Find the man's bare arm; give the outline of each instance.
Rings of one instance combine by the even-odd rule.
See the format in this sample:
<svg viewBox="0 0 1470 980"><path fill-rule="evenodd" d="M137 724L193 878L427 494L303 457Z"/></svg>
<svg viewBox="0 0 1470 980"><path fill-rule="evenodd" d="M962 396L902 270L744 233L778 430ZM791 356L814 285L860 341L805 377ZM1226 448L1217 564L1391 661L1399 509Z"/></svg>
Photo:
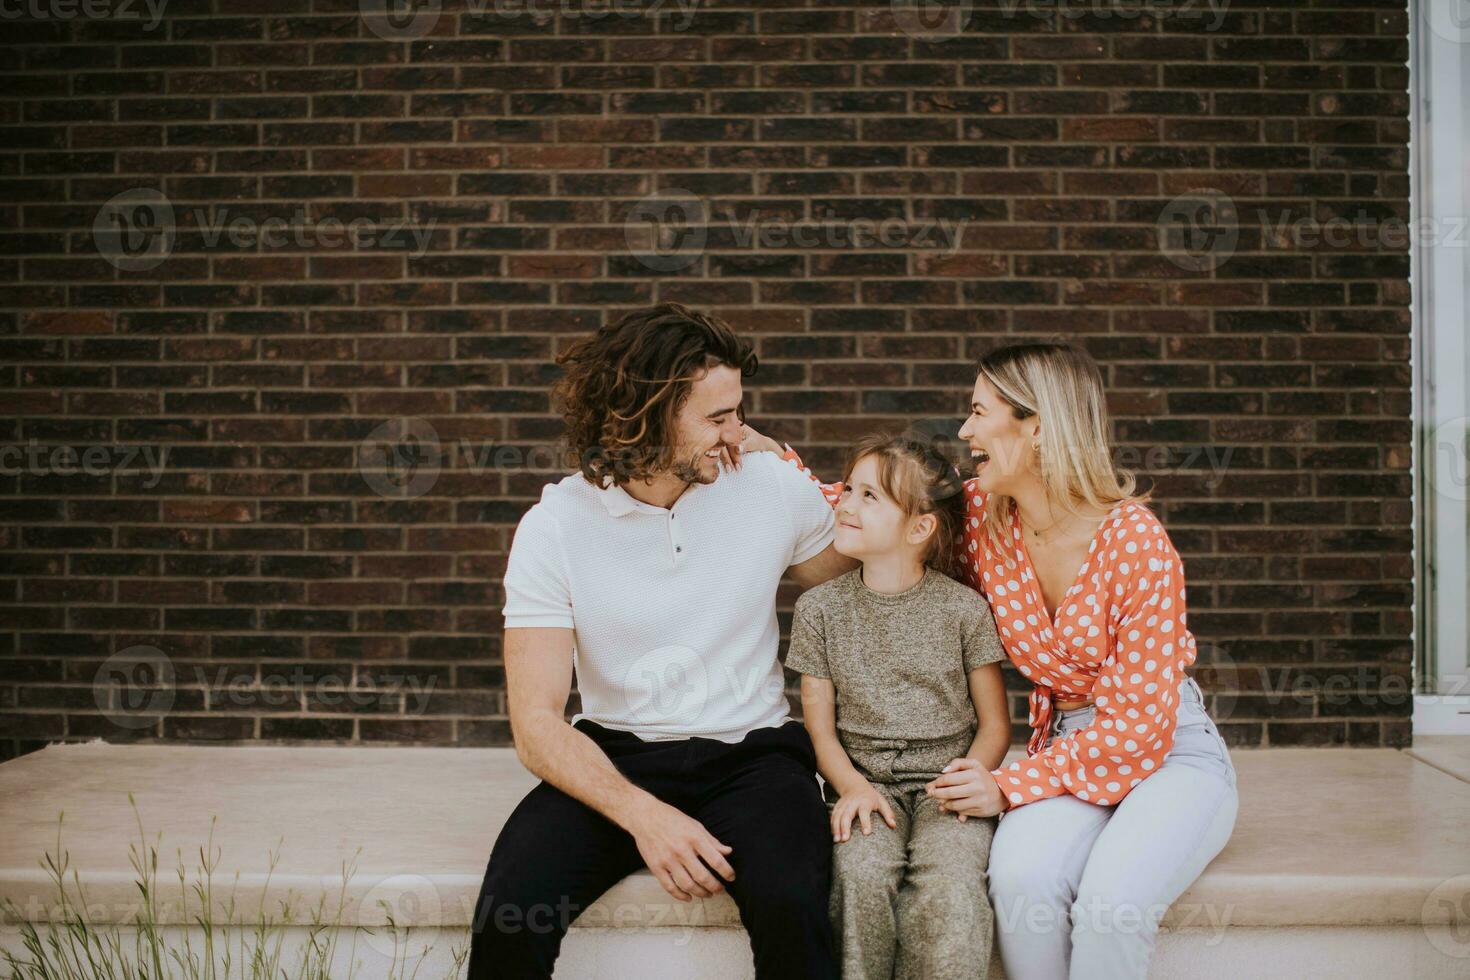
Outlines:
<svg viewBox="0 0 1470 980"><path fill-rule="evenodd" d="M573 678L573 630L558 628L515 628L505 630L505 661L510 719L517 756L528 770L626 828L640 807L656 798L627 780L612 764L605 753L592 739L566 722L564 713Z"/></svg>
<svg viewBox="0 0 1470 980"><path fill-rule="evenodd" d="M732 850L712 836L702 824L625 779L594 740L566 722L564 714L572 683L574 630L565 628L506 628L504 654L510 718L516 752L523 765L535 775L606 816L634 836L644 861L669 894L682 901L711 896L724 888L711 869L729 881L735 876L725 857Z"/></svg>
<svg viewBox="0 0 1470 980"><path fill-rule="evenodd" d="M804 589L810 589L857 567L859 563L856 559L838 553L834 545L829 544L823 551L804 562L788 567L788 574Z"/></svg>

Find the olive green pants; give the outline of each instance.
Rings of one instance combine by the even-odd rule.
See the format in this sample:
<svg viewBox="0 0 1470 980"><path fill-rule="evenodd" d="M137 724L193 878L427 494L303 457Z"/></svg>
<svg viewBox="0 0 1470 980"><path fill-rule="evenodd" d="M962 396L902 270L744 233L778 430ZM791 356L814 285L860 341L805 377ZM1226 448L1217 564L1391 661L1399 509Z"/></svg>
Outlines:
<svg viewBox="0 0 1470 980"><path fill-rule="evenodd" d="M990 847L999 818L968 818L961 823L956 814L940 811L938 801L928 796L923 785L968 745L967 741L954 753L954 745L914 744L879 752L875 743L847 746L854 763L891 804L897 828L890 828L880 815L873 814L871 835L864 835L856 819L849 839L833 845L833 880L830 903L833 925L841 940L843 980L984 980L988 973L995 927L987 876ZM924 773L924 779L881 780L895 770ZM834 803L829 792L829 812Z"/></svg>

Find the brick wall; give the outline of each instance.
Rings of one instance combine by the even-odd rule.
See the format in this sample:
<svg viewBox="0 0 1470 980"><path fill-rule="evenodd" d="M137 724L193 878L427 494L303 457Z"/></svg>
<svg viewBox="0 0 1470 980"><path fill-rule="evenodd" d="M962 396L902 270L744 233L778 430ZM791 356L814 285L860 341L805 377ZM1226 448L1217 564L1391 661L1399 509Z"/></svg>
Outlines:
<svg viewBox="0 0 1470 980"><path fill-rule="evenodd" d="M1158 508L1187 563L1191 623L1202 646L1200 675L1228 738L1240 745L1407 744L1411 650L1410 347L1406 245L1382 233L1407 215L1407 17L1403 2L1163 4L975 4L967 19L927 21L885 3L705 1L694 7L626 3L600 16L576 16L574 5L422 4L415 18L363 18L354 0L169 0L156 23L140 0L116 0L93 17L60 0L0 22L0 395L6 467L0 481L0 758L62 738L286 739L505 744L499 577L515 521L554 474L553 354L622 308L670 298L719 312L756 338L763 368L747 389L749 417L832 473L846 443L871 425L960 418L978 352L1005 339L1069 336L1104 364L1122 454L1156 486Z"/></svg>

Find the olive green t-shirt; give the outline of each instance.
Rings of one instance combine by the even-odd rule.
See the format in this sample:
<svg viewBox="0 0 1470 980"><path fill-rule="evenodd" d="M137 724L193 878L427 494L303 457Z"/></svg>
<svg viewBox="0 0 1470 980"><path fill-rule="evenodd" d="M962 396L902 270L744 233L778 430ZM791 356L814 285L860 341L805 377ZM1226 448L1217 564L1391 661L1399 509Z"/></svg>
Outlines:
<svg viewBox="0 0 1470 980"><path fill-rule="evenodd" d="M786 666L805 675L832 678L836 695L836 725L838 732L881 738L920 739L948 737L976 728L976 714L969 695L967 673L974 668L1003 660L1004 654L988 602L972 589L930 568L913 588L893 596L873 591L863 582L861 567L805 592L796 602Z"/></svg>

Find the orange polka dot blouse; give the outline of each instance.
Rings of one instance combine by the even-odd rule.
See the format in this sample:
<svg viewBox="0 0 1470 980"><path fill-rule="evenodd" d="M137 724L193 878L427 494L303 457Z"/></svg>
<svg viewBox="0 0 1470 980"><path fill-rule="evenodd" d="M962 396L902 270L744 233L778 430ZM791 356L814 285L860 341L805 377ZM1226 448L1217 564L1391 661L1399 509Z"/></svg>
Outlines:
<svg viewBox="0 0 1470 980"><path fill-rule="evenodd" d="M1014 512L1009 522L1009 548L999 552L980 534L987 495L967 480L969 518L962 539L964 580L988 598L1005 651L1018 671L1030 681L1028 756L991 772L1012 807L1067 793L1099 805L1115 805L1162 763L1173 744L1180 685L1197 654L1195 639L1186 627L1185 580L1182 562L1159 520L1145 504L1129 500L1116 505L1094 535L1087 556L1052 620L1022 542L1022 528ZM1092 697L1096 707L1093 721L1043 747L1052 724L1054 700L1073 701ZM843 487L839 484L821 484L824 495L835 507ZM799 456L788 446L782 458L805 470Z"/></svg>

